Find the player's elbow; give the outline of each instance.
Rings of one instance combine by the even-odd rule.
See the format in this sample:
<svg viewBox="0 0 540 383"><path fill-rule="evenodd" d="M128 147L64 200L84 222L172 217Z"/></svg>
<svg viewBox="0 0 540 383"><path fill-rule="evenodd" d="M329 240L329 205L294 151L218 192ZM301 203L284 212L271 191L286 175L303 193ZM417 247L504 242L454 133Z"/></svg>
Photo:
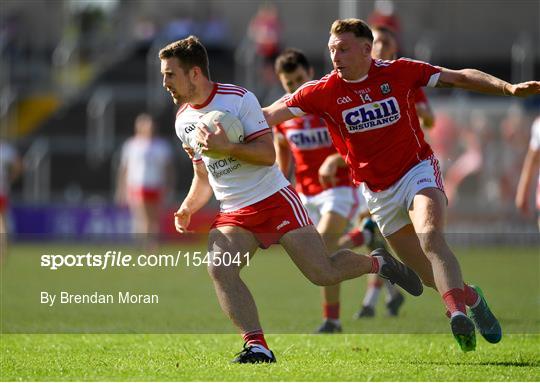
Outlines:
<svg viewBox="0 0 540 383"><path fill-rule="evenodd" d="M276 154L274 150L270 151L269 151L262 157L261 158L261 165L264 166L272 166L275 164L276 160Z"/></svg>

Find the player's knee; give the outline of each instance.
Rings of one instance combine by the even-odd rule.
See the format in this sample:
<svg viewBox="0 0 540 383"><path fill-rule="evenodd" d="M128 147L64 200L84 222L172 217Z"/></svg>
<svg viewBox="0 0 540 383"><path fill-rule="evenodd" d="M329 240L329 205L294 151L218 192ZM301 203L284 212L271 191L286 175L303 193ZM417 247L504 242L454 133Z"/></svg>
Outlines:
<svg viewBox="0 0 540 383"><path fill-rule="evenodd" d="M436 257L443 249L446 245L443 233L433 230L428 228L425 232L418 235L422 249L428 258Z"/></svg>
<svg viewBox="0 0 540 383"><path fill-rule="evenodd" d="M218 265L210 263L207 267L207 270L211 278L215 281L225 281L236 277L239 275L238 268L233 265Z"/></svg>

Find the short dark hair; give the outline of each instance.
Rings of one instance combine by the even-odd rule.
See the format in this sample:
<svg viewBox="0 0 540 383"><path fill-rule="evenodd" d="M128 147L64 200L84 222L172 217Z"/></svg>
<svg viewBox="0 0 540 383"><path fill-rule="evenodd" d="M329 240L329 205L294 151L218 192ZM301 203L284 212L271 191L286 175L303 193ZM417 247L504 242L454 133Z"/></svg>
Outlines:
<svg viewBox="0 0 540 383"><path fill-rule="evenodd" d="M339 19L334 21L332 25L330 30L330 34L336 35L344 33L351 32L358 38L366 38L372 42L373 40L373 36L372 32L367 23L362 20L354 18L350 18L346 19Z"/></svg>
<svg viewBox="0 0 540 383"><path fill-rule="evenodd" d="M167 59L175 57L179 60L181 66L185 72L196 66L200 68L204 76L210 79L209 68L209 61L207 52L204 46L196 36L191 35L189 37L179 40L167 45L159 51L159 59Z"/></svg>
<svg viewBox="0 0 540 383"><path fill-rule="evenodd" d="M291 73L295 71L298 67L303 67L307 72L311 67L311 66L307 58L303 52L297 49L293 48L288 48L281 53L277 58L275 62L275 70L276 74L285 73Z"/></svg>

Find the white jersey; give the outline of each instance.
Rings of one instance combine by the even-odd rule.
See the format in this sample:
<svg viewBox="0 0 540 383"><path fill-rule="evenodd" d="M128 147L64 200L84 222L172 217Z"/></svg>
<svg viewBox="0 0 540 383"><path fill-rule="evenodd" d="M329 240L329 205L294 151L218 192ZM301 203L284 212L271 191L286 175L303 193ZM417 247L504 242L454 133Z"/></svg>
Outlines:
<svg viewBox="0 0 540 383"><path fill-rule="evenodd" d="M172 155L170 147L164 140L159 138L147 139L136 137L132 137L122 147L121 165L127 169L126 183L128 187L138 188L161 189L166 183L166 169L167 165L171 160Z"/></svg>
<svg viewBox="0 0 540 383"><path fill-rule="evenodd" d="M17 153L13 147L4 141L0 141L0 196L6 196L9 191L9 170L12 164L16 161L17 157Z"/></svg>
<svg viewBox="0 0 540 383"><path fill-rule="evenodd" d="M251 205L268 197L289 184L287 180L276 165L268 166L255 165L230 157L214 159L196 154L192 161L196 163L203 161L209 176L209 182L214 192L216 198L220 203L222 212L230 212ZM248 142L271 131L265 119L259 103L254 94L243 88L233 85L215 83L213 90L207 101L200 105L183 104L177 114L175 126L177 135L183 143L195 150L197 146L195 139L195 126L199 120L205 113L216 110L228 112L235 116L242 122L244 130L244 142Z"/></svg>
<svg viewBox="0 0 540 383"><path fill-rule="evenodd" d="M536 151L540 151L540 116L538 116L533 123L531 130L530 149ZM538 183L537 181L536 202L537 207L540 211L540 172L539 170Z"/></svg>

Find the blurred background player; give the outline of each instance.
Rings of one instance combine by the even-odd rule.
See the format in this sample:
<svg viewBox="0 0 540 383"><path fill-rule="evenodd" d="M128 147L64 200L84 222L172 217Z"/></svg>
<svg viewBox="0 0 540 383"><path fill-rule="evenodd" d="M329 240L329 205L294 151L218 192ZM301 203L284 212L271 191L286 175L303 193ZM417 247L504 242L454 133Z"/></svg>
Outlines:
<svg viewBox="0 0 540 383"><path fill-rule="evenodd" d="M128 204L132 217L132 230L135 235L142 235L145 245L154 246L159 232L160 215L164 201L174 188L174 173L172 163L172 153L168 143L157 136L157 128L154 120L149 114L143 113L136 117L134 126L135 134L123 144L120 166L118 171L116 199L119 204Z"/></svg>
<svg viewBox="0 0 540 383"><path fill-rule="evenodd" d="M367 288L361 308L355 316L357 318L372 318L375 314L375 309L382 286L384 285L387 291L386 304L388 315L393 316L397 316L404 301L404 297L396 286L374 275L369 275L367 282ZM394 24L390 24L386 25L387 21L379 21L380 23L371 26L373 37L372 57L376 59L387 60L396 60L399 50L399 45L395 30ZM429 129L433 127L435 119L434 114L431 108L423 90L419 88L415 91L414 100L417 114L419 118L421 125L424 129ZM364 242L362 230L354 229L340 239L340 245L344 247L352 247L359 246ZM364 227L368 227L375 228L375 225L369 217Z"/></svg>
<svg viewBox="0 0 540 383"><path fill-rule="evenodd" d="M336 172L335 177L331 180L319 179L319 169L327 167L330 162L325 161L331 156L339 155L333 146L324 120L314 115L304 115L287 121L274 127L275 131L274 140L277 163L284 175L288 176L294 159L296 189L312 221L323 238L330 253L338 249L338 239L356 219L360 211L366 209L365 202L358 189L353 186L349 170L344 163ZM287 49L278 56L275 63L275 72L283 88L288 93L285 98L306 82L313 80L314 70L307 58L301 51L294 49ZM317 333L333 333L342 331L340 320L340 285L322 287L324 323L318 328ZM372 236L369 231L365 236Z"/></svg>
<svg viewBox="0 0 540 383"><path fill-rule="evenodd" d="M537 116L532 125L531 132L530 142L528 151L524 160L519 182L515 199L516 207L525 215L531 215L530 202L530 192L532 180L538 175L536 194L535 199L537 211L540 211L540 116ZM537 220L539 231L540 229L540 216L538 216Z"/></svg>
<svg viewBox="0 0 540 383"><path fill-rule="evenodd" d="M11 184L19 177L22 171L22 162L15 148L6 141L0 138L0 261L1 263L6 256L7 251L8 233L7 212L9 199L8 197Z"/></svg>

